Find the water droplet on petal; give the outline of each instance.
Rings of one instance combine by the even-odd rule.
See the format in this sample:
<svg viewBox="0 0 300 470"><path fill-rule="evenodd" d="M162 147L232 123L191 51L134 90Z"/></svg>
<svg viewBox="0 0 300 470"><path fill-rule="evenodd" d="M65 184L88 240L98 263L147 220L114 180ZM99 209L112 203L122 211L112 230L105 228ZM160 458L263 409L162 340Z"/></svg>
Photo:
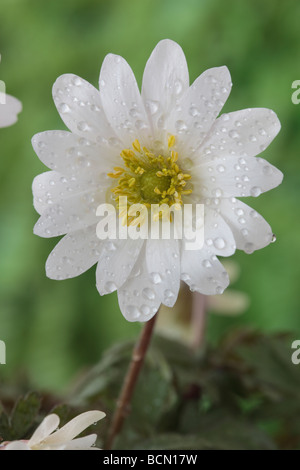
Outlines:
<svg viewBox="0 0 300 470"><path fill-rule="evenodd" d="M147 100L146 103L146 108L149 112L152 116L153 115L158 111L159 107L159 102L152 100Z"/></svg>
<svg viewBox="0 0 300 470"><path fill-rule="evenodd" d="M247 254L249 254L253 253L254 249L254 244L249 242L250 243L246 243L244 249Z"/></svg>
<svg viewBox="0 0 300 470"><path fill-rule="evenodd" d="M65 103L60 103L57 107L58 111L63 114L66 113L70 112L70 110L69 106Z"/></svg>
<svg viewBox="0 0 300 470"><path fill-rule="evenodd" d="M110 282L106 282L104 288L107 293L109 293L113 292L117 289L117 285L116 287L115 283L108 281Z"/></svg>
<svg viewBox="0 0 300 470"><path fill-rule="evenodd" d="M76 76L72 78L72 84L76 86L80 86L82 84L82 80L78 77L76 77Z"/></svg>
<svg viewBox="0 0 300 470"><path fill-rule="evenodd" d="M239 137L239 133L235 130L231 130L230 132L229 130L229 136L234 139L238 138Z"/></svg>
<svg viewBox="0 0 300 470"><path fill-rule="evenodd" d="M110 251L115 251L117 249L116 244L111 241L110 240L107 244L107 250Z"/></svg>
<svg viewBox="0 0 300 470"><path fill-rule="evenodd" d="M153 284L158 284L162 282L162 280L160 274L155 272L152 272L150 275L151 280Z"/></svg>
<svg viewBox="0 0 300 470"><path fill-rule="evenodd" d="M144 288L142 292L143 297L147 299L148 300L153 300L155 298L155 294L153 290L149 288Z"/></svg>
<svg viewBox="0 0 300 470"><path fill-rule="evenodd" d="M225 171L225 167L223 165L219 165L216 167L217 171L220 171L218 172L223 173Z"/></svg>
<svg viewBox="0 0 300 470"><path fill-rule="evenodd" d="M141 311L143 315L148 315L152 312L151 311L150 307L144 304L141 307Z"/></svg>
<svg viewBox="0 0 300 470"><path fill-rule="evenodd" d="M177 79L174 83L175 93L178 95L182 92L183 86L182 82L180 81L182 80Z"/></svg>
<svg viewBox="0 0 300 470"><path fill-rule="evenodd" d="M207 260L203 260L202 263L203 267L208 268L210 268L212 265L210 261L206 259Z"/></svg>
<svg viewBox="0 0 300 470"><path fill-rule="evenodd" d="M177 131L180 132L187 130L187 126L185 122L183 120L179 120L175 122L175 126Z"/></svg>
<svg viewBox="0 0 300 470"><path fill-rule="evenodd" d="M256 197L257 197L262 193L262 189L260 187L256 186L255 186L251 188L250 192L251 196Z"/></svg>
<svg viewBox="0 0 300 470"><path fill-rule="evenodd" d="M127 306L126 310L128 315L132 317L133 318L139 318L140 314L140 313L139 309L135 306L134 305L131 305Z"/></svg>
<svg viewBox="0 0 300 470"><path fill-rule="evenodd" d="M214 246L218 249L224 249L226 245L226 243L224 239L219 237L215 239L213 243L214 243Z"/></svg>
<svg viewBox="0 0 300 470"><path fill-rule="evenodd" d="M77 124L77 128L78 130L83 132L88 130L89 126L88 125L85 121L82 121Z"/></svg>

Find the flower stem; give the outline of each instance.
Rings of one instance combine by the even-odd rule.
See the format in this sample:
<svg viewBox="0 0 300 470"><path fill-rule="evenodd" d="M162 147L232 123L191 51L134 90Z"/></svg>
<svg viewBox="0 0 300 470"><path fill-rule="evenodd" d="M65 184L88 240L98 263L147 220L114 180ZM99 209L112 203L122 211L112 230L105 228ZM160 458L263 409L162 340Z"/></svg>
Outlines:
<svg viewBox="0 0 300 470"><path fill-rule="evenodd" d="M152 319L145 323L139 339L134 348L130 364L122 386L117 405L108 434L107 440L104 448L109 451L112 447L115 439L121 430L125 419L129 412L130 403L141 368L152 336L153 330L158 312L157 312Z"/></svg>

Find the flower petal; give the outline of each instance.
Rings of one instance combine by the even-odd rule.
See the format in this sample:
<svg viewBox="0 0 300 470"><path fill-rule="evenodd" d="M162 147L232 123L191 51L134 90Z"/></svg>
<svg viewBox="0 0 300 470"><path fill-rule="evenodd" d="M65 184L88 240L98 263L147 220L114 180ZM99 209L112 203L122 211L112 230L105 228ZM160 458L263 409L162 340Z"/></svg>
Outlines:
<svg viewBox="0 0 300 470"><path fill-rule="evenodd" d="M153 51L147 63L144 71L142 87L142 96L145 103L146 109L155 134L159 141L162 130L165 126L165 119L176 105L176 101L179 100L189 85L189 74L185 56L180 46L172 40L167 39L159 42Z"/></svg>
<svg viewBox="0 0 300 470"><path fill-rule="evenodd" d="M120 309L125 319L131 322L137 321L144 322L150 320L155 315L159 308L161 301L152 282L148 272L145 256L145 247L143 247L137 262L126 282L123 285L118 291L118 298Z"/></svg>
<svg viewBox="0 0 300 470"><path fill-rule="evenodd" d="M98 239L96 233L96 226L94 225L87 228L67 235L58 243L48 257L46 264L46 273L49 278L58 280L75 277L81 274L97 263L101 252L101 246L103 242Z"/></svg>
<svg viewBox="0 0 300 470"><path fill-rule="evenodd" d="M75 196L77 197L81 194L86 194L90 191L95 190L99 185L99 192L106 192L105 183L107 181L106 176L103 176L98 183L98 185L95 184L88 187L82 179L71 176L66 176L54 171L49 171L41 174L34 178L32 188L34 199L34 206L37 212L41 214L47 210L50 206L58 203L62 200L66 200Z"/></svg>
<svg viewBox="0 0 300 470"><path fill-rule="evenodd" d="M78 176L88 185L98 183L103 172L111 171L112 167L118 164L120 158L118 154L119 149L107 146L103 147L88 140L66 131L48 131L37 134L33 137L32 142L33 147L40 160L48 167L65 175Z"/></svg>
<svg viewBox="0 0 300 470"><path fill-rule="evenodd" d="M194 291L207 295L221 294L229 284L229 278L225 269L213 252L208 249L203 248L202 250L193 251L187 250L182 251L182 269L181 279Z"/></svg>
<svg viewBox="0 0 300 470"><path fill-rule="evenodd" d="M95 447L91 447L95 444L97 438L97 434L93 434L79 438L74 439L67 443L64 449L65 450L101 450Z"/></svg>
<svg viewBox="0 0 300 470"><path fill-rule="evenodd" d="M138 138L143 146L148 146L150 142L149 138L152 134L148 119L135 77L129 65L122 57L112 54L108 54L105 58L102 65L100 73L100 92L102 102L107 118L119 137L121 138L125 147L131 147L133 141Z"/></svg>
<svg viewBox="0 0 300 470"><path fill-rule="evenodd" d="M236 247L236 243L231 230L227 223L221 215L217 211L212 208L205 206L204 223L204 231L205 247L213 252L214 254L222 256L228 256L232 255L235 251ZM192 252L197 250L186 250Z"/></svg>
<svg viewBox="0 0 300 470"><path fill-rule="evenodd" d="M35 234L46 238L63 235L67 233L72 232L89 227L97 222L96 210L99 205L105 202L105 193L97 191L87 191L84 193L76 194L71 198L61 200L59 203L50 205L42 214L34 226L34 232Z"/></svg>
<svg viewBox="0 0 300 470"><path fill-rule="evenodd" d="M220 211L221 215L230 227L237 244L237 248L243 250L247 253L251 253L268 245L272 240L273 233L270 226L263 217L250 207L242 202L234 198L229 199L221 199L216 209Z"/></svg>
<svg viewBox="0 0 300 470"><path fill-rule="evenodd" d="M105 413L100 411L94 410L85 412L77 416L60 429L52 434L44 440L46 445L56 445L65 443L71 440L91 425L105 417Z"/></svg>
<svg viewBox="0 0 300 470"><path fill-rule="evenodd" d="M147 267L153 287L160 299L162 303L171 308L176 303L180 285L180 252L179 241L174 239L166 240L161 239L157 240L153 239L148 239L146 245L146 259Z"/></svg>
<svg viewBox="0 0 300 470"><path fill-rule="evenodd" d="M51 414L47 416L46 416L38 427L35 431L28 443L29 446L32 447L40 443L53 432L57 429L59 425L60 419L57 414Z"/></svg>
<svg viewBox="0 0 300 470"><path fill-rule="evenodd" d="M193 181L195 186L198 186L204 197L229 197L233 196L242 197L253 196L255 197L279 185L282 181L283 175L278 169L260 157L249 157L227 156L229 157L209 159L193 168Z"/></svg>
<svg viewBox="0 0 300 470"><path fill-rule="evenodd" d="M199 149L200 154L206 156L212 156L227 157L231 155L243 157L248 156L255 156L265 150L279 132L281 126L277 116L274 111L264 108L250 108L224 114L217 119L211 129L208 136Z"/></svg>
<svg viewBox="0 0 300 470"><path fill-rule="evenodd" d="M21 102L17 99L11 96L4 93L0 92L0 128L9 126L13 124L17 121L18 117L17 115L22 111L22 106Z"/></svg>
<svg viewBox="0 0 300 470"><path fill-rule="evenodd" d="M83 79L73 74L64 74L57 79L53 86L53 98L58 111L62 119L68 128L74 133L80 136L102 144L118 141L117 137L107 120L103 109L99 91L89 83Z"/></svg>
<svg viewBox="0 0 300 470"><path fill-rule="evenodd" d="M166 129L178 137L177 142L177 149L180 154L190 155L200 146L220 112L231 91L231 79L229 71L226 66L209 69L202 73L186 91L178 102L178 105L169 116L166 121Z"/></svg>
<svg viewBox="0 0 300 470"><path fill-rule="evenodd" d="M27 443L20 441L12 441L12 442L5 446L4 450L31 450Z"/></svg>
<svg viewBox="0 0 300 470"><path fill-rule="evenodd" d="M115 240L106 240L102 242L103 244L98 263L96 273L96 284L100 295L104 295L113 292L122 286L130 274L142 248L144 240L140 239L135 240L127 239L126 240L120 239Z"/></svg>

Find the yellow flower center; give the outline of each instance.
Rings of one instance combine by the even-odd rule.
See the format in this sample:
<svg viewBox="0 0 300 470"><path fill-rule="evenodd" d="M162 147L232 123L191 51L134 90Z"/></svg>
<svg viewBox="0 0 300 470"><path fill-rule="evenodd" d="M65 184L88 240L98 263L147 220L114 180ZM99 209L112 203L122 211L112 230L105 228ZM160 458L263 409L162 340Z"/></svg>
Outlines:
<svg viewBox="0 0 300 470"><path fill-rule="evenodd" d="M114 173L108 173L108 176L119 181L111 190L115 197L116 204L119 209L119 198L126 195L128 206L139 203L144 204L149 208L153 204L167 204L171 206L176 203L183 204L182 196L193 193L189 182L191 175L183 172L177 163L178 157L178 153L171 148L175 146L175 138L172 134L168 139L168 156L157 155L149 150L145 147L141 147L140 142L136 139L132 145L132 149L124 149L120 154L124 163L124 167L114 167Z"/></svg>

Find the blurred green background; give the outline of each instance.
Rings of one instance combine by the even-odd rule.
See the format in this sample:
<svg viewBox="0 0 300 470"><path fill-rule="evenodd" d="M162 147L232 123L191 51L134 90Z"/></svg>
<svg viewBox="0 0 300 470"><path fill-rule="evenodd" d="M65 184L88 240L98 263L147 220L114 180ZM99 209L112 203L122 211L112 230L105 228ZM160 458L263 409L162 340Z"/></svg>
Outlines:
<svg viewBox="0 0 300 470"><path fill-rule="evenodd" d="M300 30L299 25L300 3L296 1L266 0L184 0L65 0L48 2L39 0L0 0L0 52L2 56L0 77L7 84L7 92L19 98L24 106L17 125L0 131L0 274L0 338L7 343L7 366L0 366L0 376L12 378L18 375L27 375L35 386L60 390L83 368L97 361L104 349L119 340L136 336L141 325L127 323L120 313L115 295L100 297L95 287L95 268L75 279L58 282L46 278L44 266L47 256L58 240L38 238L31 233L38 216L32 206L31 182L36 175L46 170L32 150L30 137L43 130L65 128L52 101L51 88L58 75L70 72L77 74L97 86L101 63L108 52L123 55L132 67L140 84L145 63L156 43L162 38L170 38L180 43L186 55L192 81L205 69L226 64L232 74L233 90L224 110L228 112L247 107L270 107L277 113L282 124L282 131L262 156L284 172L286 178L280 187L249 202L268 220L277 236L277 242L251 256L239 252L233 257L240 265L241 275L234 287L249 294L251 305L243 315L235 318L210 316L208 334L212 340L234 326L243 324L264 330L292 330L296 339L300 338L299 286L300 272L299 252L300 224L298 204L300 195L299 175L300 167L300 107L291 103L292 82L300 78L299 62Z"/></svg>

